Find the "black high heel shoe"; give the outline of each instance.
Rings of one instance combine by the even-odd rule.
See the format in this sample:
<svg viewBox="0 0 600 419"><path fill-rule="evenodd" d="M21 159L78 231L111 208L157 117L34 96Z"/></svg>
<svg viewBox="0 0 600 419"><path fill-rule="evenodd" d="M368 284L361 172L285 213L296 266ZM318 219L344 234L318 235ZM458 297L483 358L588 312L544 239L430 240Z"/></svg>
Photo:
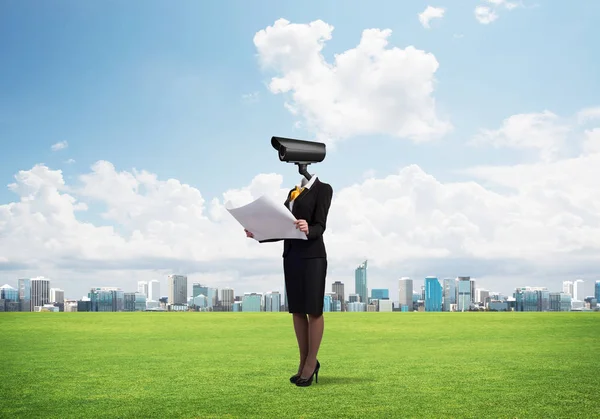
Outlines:
<svg viewBox="0 0 600 419"><path fill-rule="evenodd" d="M298 377L296 381L296 386L306 387L311 385L314 377L316 383L318 383L318 375L320 367L320 363L317 359L317 364L312 374L309 378L306 378Z"/></svg>
<svg viewBox="0 0 600 419"><path fill-rule="evenodd" d="M290 382L294 384L296 383L301 376L301 373L298 373L290 377ZM317 359L317 363L319 366L319 363Z"/></svg>

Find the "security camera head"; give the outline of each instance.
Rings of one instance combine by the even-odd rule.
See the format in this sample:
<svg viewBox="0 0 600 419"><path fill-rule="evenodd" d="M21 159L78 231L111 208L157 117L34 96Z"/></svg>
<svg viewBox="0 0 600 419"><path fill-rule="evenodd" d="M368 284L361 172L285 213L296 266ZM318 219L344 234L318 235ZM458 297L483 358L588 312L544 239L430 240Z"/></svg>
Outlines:
<svg viewBox="0 0 600 419"><path fill-rule="evenodd" d="M325 158L326 154L326 149L325 144L321 143L280 137L272 137L271 142L272 146L278 151L280 161L291 163L308 165L307 164L322 162Z"/></svg>

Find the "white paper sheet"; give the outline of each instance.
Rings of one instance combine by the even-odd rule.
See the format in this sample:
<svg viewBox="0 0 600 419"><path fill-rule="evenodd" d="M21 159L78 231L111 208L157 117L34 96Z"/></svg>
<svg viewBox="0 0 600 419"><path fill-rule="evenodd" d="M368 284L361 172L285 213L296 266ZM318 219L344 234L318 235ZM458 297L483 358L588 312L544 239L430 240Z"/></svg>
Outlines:
<svg viewBox="0 0 600 419"><path fill-rule="evenodd" d="M249 204L236 208L231 208L231 204L229 201L225 206L228 211L244 228L254 234L254 238L258 241L272 239L296 239L307 240L306 234L297 229L294 223L296 219L290 211L281 203L276 202L271 198L264 195Z"/></svg>

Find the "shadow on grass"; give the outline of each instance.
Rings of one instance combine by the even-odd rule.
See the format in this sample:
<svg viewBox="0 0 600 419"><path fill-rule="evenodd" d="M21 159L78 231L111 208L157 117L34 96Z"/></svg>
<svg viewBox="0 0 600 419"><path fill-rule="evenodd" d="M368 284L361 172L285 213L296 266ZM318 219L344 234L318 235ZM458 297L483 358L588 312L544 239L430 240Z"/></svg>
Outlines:
<svg viewBox="0 0 600 419"><path fill-rule="evenodd" d="M374 381L374 379L369 377L363 377L359 376L359 377L353 376L355 377L345 376L329 376L323 375L325 376L319 376L319 381L317 385L326 385L330 384L343 385L364 384L365 383Z"/></svg>

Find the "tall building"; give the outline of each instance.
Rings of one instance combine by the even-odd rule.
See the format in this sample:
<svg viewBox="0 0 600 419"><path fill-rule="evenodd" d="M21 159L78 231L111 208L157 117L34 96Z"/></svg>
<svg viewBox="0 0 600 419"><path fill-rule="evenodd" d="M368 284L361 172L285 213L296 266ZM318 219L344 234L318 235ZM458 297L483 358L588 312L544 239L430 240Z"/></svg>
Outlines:
<svg viewBox="0 0 600 419"><path fill-rule="evenodd" d="M168 275L168 286L169 290L168 299L169 304L182 305L187 304L187 276L183 275Z"/></svg>
<svg viewBox="0 0 600 419"><path fill-rule="evenodd" d="M489 298L490 294L489 290L478 288L476 290L476 297L474 302L479 303L485 304L487 299Z"/></svg>
<svg viewBox="0 0 600 419"><path fill-rule="evenodd" d="M116 287L97 287L91 289L88 295L90 302L90 307L89 311L96 312L119 312L125 310L125 295L124 291ZM80 310L78 305L78 311L86 311L84 310Z"/></svg>
<svg viewBox="0 0 600 419"><path fill-rule="evenodd" d="M402 311L413 311L413 280L407 277L402 277L404 278L399 279L399 304Z"/></svg>
<svg viewBox="0 0 600 419"><path fill-rule="evenodd" d="M277 291L272 291L274 292L267 293L265 296L265 302L264 306L266 312L279 312L281 308L281 296L279 292Z"/></svg>
<svg viewBox="0 0 600 419"><path fill-rule="evenodd" d="M367 276L367 261L365 260L362 264L357 267L355 271L355 293L359 295L361 301L359 302L368 303Z"/></svg>
<svg viewBox="0 0 600 419"><path fill-rule="evenodd" d="M451 307L456 304L456 300L457 294L456 286L457 282L455 278L445 278L443 281L443 311L447 312L451 311Z"/></svg>
<svg viewBox="0 0 600 419"><path fill-rule="evenodd" d="M521 287L516 289L513 295L515 299L515 311L550 311L550 292L544 287Z"/></svg>
<svg viewBox="0 0 600 419"><path fill-rule="evenodd" d="M594 295L596 300L600 303L600 280L597 280L595 283L595 291Z"/></svg>
<svg viewBox="0 0 600 419"><path fill-rule="evenodd" d="M150 301L154 301L158 302L160 298L160 282L157 280L150 280L148 284L148 289L147 300Z"/></svg>
<svg viewBox="0 0 600 419"><path fill-rule="evenodd" d="M437 277L432 277L430 276L425 278L425 311L431 311L435 312L442 311L442 300L443 294L441 285Z"/></svg>
<svg viewBox="0 0 600 419"><path fill-rule="evenodd" d="M243 297L242 304L242 312L258 312L262 311L262 293L245 293Z"/></svg>
<svg viewBox="0 0 600 419"><path fill-rule="evenodd" d="M573 282L573 295L572 293L573 300L578 301L584 301L585 297L584 290L584 281L580 279L578 279Z"/></svg>
<svg viewBox="0 0 600 419"><path fill-rule="evenodd" d="M226 311L232 311L233 309L234 297L234 290L231 288L223 288L221 291L221 301L223 306L223 310Z"/></svg>
<svg viewBox="0 0 600 419"><path fill-rule="evenodd" d="M549 294L549 311L570 311L571 307L571 295L567 293L561 292L554 292Z"/></svg>
<svg viewBox="0 0 600 419"><path fill-rule="evenodd" d="M371 297L372 299L381 300L385 300L389 299L389 290L387 289L372 289L371 292Z"/></svg>
<svg viewBox="0 0 600 419"><path fill-rule="evenodd" d="M573 282L571 281L563 281L563 293L565 293L571 296L572 300L574 297L573 286Z"/></svg>
<svg viewBox="0 0 600 419"><path fill-rule="evenodd" d="M50 298L50 280L43 277L31 278L31 303L32 307L40 306L40 307L46 304L49 304Z"/></svg>
<svg viewBox="0 0 600 419"><path fill-rule="evenodd" d="M333 298L334 293L327 293L324 295L324 299L323 312L330 312L334 310L332 310Z"/></svg>
<svg viewBox="0 0 600 419"><path fill-rule="evenodd" d="M142 294L147 297L149 296L149 287L147 282L145 281L138 281L137 286L138 284L138 290L137 292Z"/></svg>
<svg viewBox="0 0 600 419"><path fill-rule="evenodd" d="M475 279L472 279L471 277L470 282L471 287L470 289L471 299L471 303L474 303L476 298L476 288Z"/></svg>
<svg viewBox="0 0 600 419"><path fill-rule="evenodd" d="M470 277L458 277L457 292L457 311L468 311L470 307L471 303L471 282Z"/></svg>
<svg viewBox="0 0 600 419"><path fill-rule="evenodd" d="M27 278L19 278L18 281L19 300L21 301L21 311L29 312L34 310L31 303L31 279Z"/></svg>
<svg viewBox="0 0 600 419"><path fill-rule="evenodd" d="M57 288L51 288L50 291L50 302L53 303L64 303L64 290Z"/></svg>
<svg viewBox="0 0 600 419"><path fill-rule="evenodd" d="M344 285L343 283L339 281L335 281L332 285L332 292L336 294L335 299L343 303L345 300L345 296Z"/></svg>

